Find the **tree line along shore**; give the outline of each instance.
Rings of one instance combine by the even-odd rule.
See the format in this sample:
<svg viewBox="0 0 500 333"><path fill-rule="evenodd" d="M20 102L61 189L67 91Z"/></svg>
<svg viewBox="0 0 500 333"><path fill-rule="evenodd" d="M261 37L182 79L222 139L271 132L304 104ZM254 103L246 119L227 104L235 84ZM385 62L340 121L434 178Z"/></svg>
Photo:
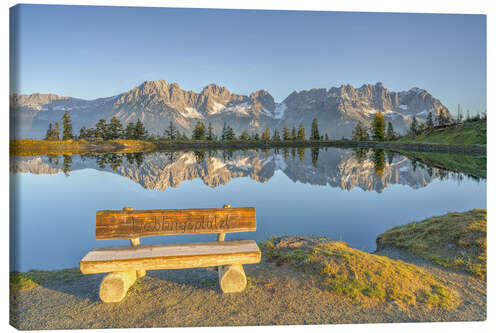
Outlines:
<svg viewBox="0 0 500 333"><path fill-rule="evenodd" d="M418 124L414 117L408 133L402 136L394 132L391 121L387 122L380 111L375 114L370 130L357 123L351 139L330 140L327 134L320 134L317 118L311 124L310 136L306 138L306 130L301 122L297 128L294 124L291 129L285 124L281 130L275 129L272 135L270 128L266 128L262 133L243 131L238 137L230 125L225 124L219 136L215 132L210 122L207 127L201 120L197 123L189 137L171 122L162 135L148 133L141 120L128 123L126 127L114 116L109 122L102 118L93 128L82 127L78 135L74 135L69 112L65 113L62 118L62 133L58 122L49 124L44 140L23 139L19 140L11 140L11 152L15 154L34 154L38 152L67 153L130 151L194 148L238 148L286 146L295 147L323 146L391 148L422 151L479 153L483 155L486 151L486 117L474 117L454 122L444 117L438 117L438 123L434 124L430 113L426 124Z"/></svg>

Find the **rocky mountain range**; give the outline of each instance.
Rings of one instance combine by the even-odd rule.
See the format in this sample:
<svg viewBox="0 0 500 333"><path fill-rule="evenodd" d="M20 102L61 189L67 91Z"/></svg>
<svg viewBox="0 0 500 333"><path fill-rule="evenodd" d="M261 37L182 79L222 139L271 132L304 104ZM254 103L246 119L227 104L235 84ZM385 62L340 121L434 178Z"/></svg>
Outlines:
<svg viewBox="0 0 500 333"><path fill-rule="evenodd" d="M142 154L140 163L132 158L132 154L120 157L119 163L109 160L103 163L106 157L102 156L97 158L73 156L68 165L64 159L44 156L32 157L11 157L10 166L11 173L53 174L60 172L69 172L88 168L114 173L130 179L147 189L164 191L169 188L180 186L183 182L200 178L206 186L218 187L236 178L246 177L262 183L267 182L280 171L294 182L323 186L329 186L346 190L360 188L364 190L381 192L393 183L408 186L415 189L427 186L440 175L441 170L434 168L426 168L416 165L404 155L394 155L392 160L387 159L377 171L372 152L360 155L348 150L330 148L327 150L316 150L316 156L312 149L282 149L278 151L270 150L266 152L254 150L234 152L230 156L225 152L206 153L202 160L194 152L156 153ZM114 158L118 155L108 155Z"/></svg>
<svg viewBox="0 0 500 333"><path fill-rule="evenodd" d="M417 117L418 121L424 122L430 111L436 117L439 111L451 118L448 109L437 99L423 89L413 88L407 91L391 92L380 83L374 85L366 84L358 88L348 85L326 89L314 89L293 92L279 104L266 90L259 90L249 95L235 94L215 84L208 85L199 93L182 89L178 83L168 83L163 80L145 82L131 90L115 96L90 100L59 96L54 94L10 95L11 136L18 138L23 137L42 138L50 122L60 121L64 112L69 111L76 134L82 126L92 127L102 118L109 120L114 115L125 124L139 119L143 122L150 133L162 134L172 120L179 129L189 135L197 121L211 122L217 134L221 132L224 123L230 124L238 135L244 130L262 132L267 127L281 129L286 122L289 128L302 122L306 129L308 136L313 118L318 118L320 133L327 133L330 138L351 137L354 126L359 122L368 127L374 114L379 110L383 112L387 121L391 121L396 131L402 133L406 132L413 116Z"/></svg>

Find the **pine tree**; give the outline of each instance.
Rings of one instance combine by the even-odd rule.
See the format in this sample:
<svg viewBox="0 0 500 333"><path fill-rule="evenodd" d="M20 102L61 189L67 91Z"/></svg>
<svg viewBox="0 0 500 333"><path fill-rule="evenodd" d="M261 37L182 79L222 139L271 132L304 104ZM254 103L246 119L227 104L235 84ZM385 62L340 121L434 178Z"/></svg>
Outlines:
<svg viewBox="0 0 500 333"><path fill-rule="evenodd" d="M199 120L196 124L195 128L193 129L192 138L194 140L204 140L205 138L205 128L204 124L200 121Z"/></svg>
<svg viewBox="0 0 500 333"><path fill-rule="evenodd" d="M69 140L73 139L73 132L69 111L66 111L63 116L62 118L63 130L62 139L65 140Z"/></svg>
<svg viewBox="0 0 500 333"><path fill-rule="evenodd" d="M354 129L353 131L352 140L357 141L365 141L369 139L368 131L362 126L360 122L358 122L358 123Z"/></svg>
<svg viewBox="0 0 500 333"><path fill-rule="evenodd" d="M226 140L226 136L227 128L225 121L224 123L221 136L221 140L224 141Z"/></svg>
<svg viewBox="0 0 500 333"><path fill-rule="evenodd" d="M235 139L235 135L234 131L231 127L231 126L225 124L225 128L223 130L223 140L228 141L234 140Z"/></svg>
<svg viewBox="0 0 500 333"><path fill-rule="evenodd" d="M361 141L362 139L362 126L360 122L359 121L353 130L352 136L352 140L357 141Z"/></svg>
<svg viewBox="0 0 500 333"><path fill-rule="evenodd" d="M432 129L434 126L432 113L430 110L427 117L426 125L428 129Z"/></svg>
<svg viewBox="0 0 500 333"><path fill-rule="evenodd" d="M373 121L372 122L372 131L374 140L379 141L380 141L384 140L385 130L385 121L384 116L380 110L375 114Z"/></svg>
<svg viewBox="0 0 500 333"><path fill-rule="evenodd" d="M276 141L280 141L280 134L278 130L278 129L275 128L275 130L273 136L273 140Z"/></svg>
<svg viewBox="0 0 500 333"><path fill-rule="evenodd" d="M286 124L287 123L284 123L283 130L283 136L282 134L283 140L288 140L290 139L289 130Z"/></svg>
<svg viewBox="0 0 500 333"><path fill-rule="evenodd" d="M320 135L318 127L318 122L317 118L314 118L312 123L311 130L310 140L313 141L321 140L320 139Z"/></svg>
<svg viewBox="0 0 500 333"><path fill-rule="evenodd" d="M53 139L51 140L59 140L60 138L60 133L59 124L60 123L56 122L52 132L51 138Z"/></svg>
<svg viewBox="0 0 500 333"><path fill-rule="evenodd" d="M266 128L263 133L261 139L265 141L269 141L270 139L270 131L269 127L266 127Z"/></svg>
<svg viewBox="0 0 500 333"><path fill-rule="evenodd" d="M51 140L52 137L53 127L52 123L49 123L48 129L47 129L45 137L45 140Z"/></svg>
<svg viewBox="0 0 500 333"><path fill-rule="evenodd" d="M115 139L119 139L123 137L123 126L121 122L114 116L113 116L110 121L109 125L108 126L108 139L115 140Z"/></svg>
<svg viewBox="0 0 500 333"><path fill-rule="evenodd" d="M96 136L103 139L103 140L107 140L108 136L108 128L105 119L100 119L98 123L96 125Z"/></svg>
<svg viewBox="0 0 500 333"><path fill-rule="evenodd" d="M257 132L256 131L253 137L253 140L258 141L260 140L259 133Z"/></svg>
<svg viewBox="0 0 500 333"><path fill-rule="evenodd" d="M173 122L174 121L170 121L169 124L168 128L164 132L167 139L170 140L176 140L177 136L176 137L177 131L176 127Z"/></svg>
<svg viewBox="0 0 500 333"><path fill-rule="evenodd" d="M215 137L213 129L211 122L209 122L209 123L206 139L210 141L216 140L215 139Z"/></svg>
<svg viewBox="0 0 500 333"><path fill-rule="evenodd" d="M292 128L291 135L290 133L290 138L291 140L295 140L297 139L296 128L295 123Z"/></svg>
<svg viewBox="0 0 500 333"><path fill-rule="evenodd" d="M302 123L302 121L299 126L298 132L297 135L297 139L301 141L305 141L306 139L306 132L304 127Z"/></svg>
<svg viewBox="0 0 500 333"><path fill-rule="evenodd" d="M329 139L328 135L329 134L325 133L324 138L325 141L328 141Z"/></svg>
<svg viewBox="0 0 500 333"><path fill-rule="evenodd" d="M389 140L394 140L396 136L396 135L393 128L392 121L391 123L389 120L387 129L386 138Z"/></svg>
<svg viewBox="0 0 500 333"><path fill-rule="evenodd" d="M135 133L135 127L134 123L130 122L129 122L126 127L124 135L125 139L130 140L131 140L135 139L134 135Z"/></svg>
<svg viewBox="0 0 500 333"><path fill-rule="evenodd" d="M87 130L85 126L84 126L80 128L79 134L79 138L82 139L88 139Z"/></svg>
<svg viewBox="0 0 500 333"><path fill-rule="evenodd" d="M446 125L449 121L449 120L445 114L440 109L438 112L438 122L439 126L441 126ZM470 116L469 110L467 110L467 119L469 120L471 119Z"/></svg>
<svg viewBox="0 0 500 333"><path fill-rule="evenodd" d="M412 121L410 125L410 130L409 128L410 135L415 136L417 135L418 131L418 124L415 116L413 116Z"/></svg>
<svg viewBox="0 0 500 333"><path fill-rule="evenodd" d="M241 140L248 140L249 138L248 132L245 130L243 130L239 138Z"/></svg>
<svg viewBox="0 0 500 333"><path fill-rule="evenodd" d="M148 133L144 126L142 122L138 119L135 126L133 135L136 140L145 140L147 137Z"/></svg>

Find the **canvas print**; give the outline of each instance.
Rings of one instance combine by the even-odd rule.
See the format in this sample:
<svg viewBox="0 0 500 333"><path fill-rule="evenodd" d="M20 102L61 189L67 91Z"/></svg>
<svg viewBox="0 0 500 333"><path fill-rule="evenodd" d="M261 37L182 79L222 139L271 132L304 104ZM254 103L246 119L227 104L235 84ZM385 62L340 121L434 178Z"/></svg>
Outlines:
<svg viewBox="0 0 500 333"><path fill-rule="evenodd" d="M476 321L486 321L486 131L486 15L448 14L80 6L20 4L10 8L10 325L23 330L56 329L282 325Z"/></svg>

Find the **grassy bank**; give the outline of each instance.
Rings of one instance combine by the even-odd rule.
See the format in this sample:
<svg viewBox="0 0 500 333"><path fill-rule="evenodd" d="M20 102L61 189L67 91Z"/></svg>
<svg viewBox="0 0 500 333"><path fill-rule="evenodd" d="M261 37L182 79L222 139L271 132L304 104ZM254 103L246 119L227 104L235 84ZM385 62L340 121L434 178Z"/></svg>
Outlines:
<svg viewBox="0 0 500 333"><path fill-rule="evenodd" d="M10 140L10 154L20 156L33 156L49 154L62 154L69 155L74 154L97 153L131 153L149 151L155 149L155 145L149 141L131 140L112 140L100 142L91 142L84 140L41 140L24 139L20 140Z"/></svg>
<svg viewBox="0 0 500 333"><path fill-rule="evenodd" d="M475 209L464 213L450 213L445 215L429 218L420 222L414 222L398 227L389 230L377 237L377 246L381 248L389 246L402 248L442 266L459 269L470 273L482 279L486 279L486 228L487 212L483 209Z"/></svg>
<svg viewBox="0 0 500 333"><path fill-rule="evenodd" d="M407 143L420 143L431 144L454 145L486 145L487 141L487 129L486 120L478 120L476 121L469 122L449 127L441 128L437 128L433 130L427 130L416 136L415 138L411 137L405 137L401 138L396 142Z"/></svg>
<svg viewBox="0 0 500 333"><path fill-rule="evenodd" d="M279 265L287 263L319 279L319 283L325 290L346 296L357 301L370 300L396 302L400 307L418 303L433 307L452 308L458 303L457 294L438 279L414 265L386 257L368 253L351 248L346 243L333 241L323 238L295 237L282 237L269 240L261 244L264 256L274 261Z"/></svg>

